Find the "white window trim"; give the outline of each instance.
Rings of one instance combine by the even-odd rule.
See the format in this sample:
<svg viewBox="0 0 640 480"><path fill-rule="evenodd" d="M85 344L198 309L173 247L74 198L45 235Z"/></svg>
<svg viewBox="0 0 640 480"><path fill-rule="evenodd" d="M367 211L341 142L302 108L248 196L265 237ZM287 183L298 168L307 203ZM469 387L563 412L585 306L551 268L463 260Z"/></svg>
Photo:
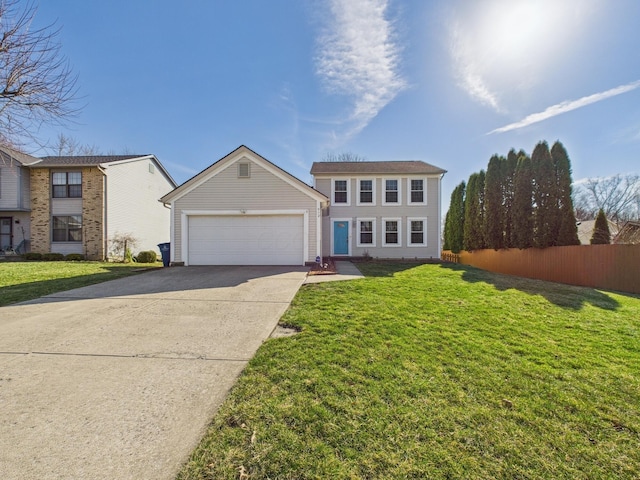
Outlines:
<svg viewBox="0 0 640 480"><path fill-rule="evenodd" d="M427 205L427 178L407 178L407 205ZM423 202L411 202L411 195L412 191L411 186L411 180L422 180L423 184Z"/></svg>
<svg viewBox="0 0 640 480"><path fill-rule="evenodd" d="M366 248L371 247L376 247L376 232L377 234L376 225L376 217L366 217L368 218L362 217L363 218L358 217L356 220L357 239L356 243L357 247L362 247ZM360 223L364 221L372 221L372 243L370 244L365 243L361 243L361 234Z"/></svg>
<svg viewBox="0 0 640 480"><path fill-rule="evenodd" d="M331 178L331 206L350 206L351 204L350 199L351 201L351 178ZM347 181L347 202L343 203L335 203L335 181Z"/></svg>
<svg viewBox="0 0 640 480"><path fill-rule="evenodd" d="M412 247L427 247L427 217L407 217L407 246ZM411 236L411 221L423 221L423 243L412 243Z"/></svg>
<svg viewBox="0 0 640 480"><path fill-rule="evenodd" d="M376 178L364 178L357 178L356 183L357 181L357 192L356 205L361 206L376 206ZM361 202L361 181L372 181L372 202Z"/></svg>
<svg viewBox="0 0 640 480"><path fill-rule="evenodd" d="M390 217L388 218L382 218L382 247L402 247L402 218L398 217ZM386 242L386 221L396 221L398 225L397 234L398 232L398 244L390 243L392 244Z"/></svg>
<svg viewBox="0 0 640 480"><path fill-rule="evenodd" d="M387 178L383 178L381 188L382 186L382 205L397 206L402 206L402 183L401 178L389 177ZM397 181L398 191L398 201L394 203L395 202L386 202L386 180L393 180Z"/></svg>

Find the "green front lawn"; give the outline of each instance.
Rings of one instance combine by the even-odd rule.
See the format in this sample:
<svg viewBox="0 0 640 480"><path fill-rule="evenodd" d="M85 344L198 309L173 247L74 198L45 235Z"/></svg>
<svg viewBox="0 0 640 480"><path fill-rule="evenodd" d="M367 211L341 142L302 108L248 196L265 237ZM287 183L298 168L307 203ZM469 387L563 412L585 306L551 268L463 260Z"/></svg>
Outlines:
<svg viewBox="0 0 640 480"><path fill-rule="evenodd" d="M640 478L640 297L498 275L459 265L401 265L363 264L366 279L303 286L281 322L301 328L297 336L268 340L259 350L216 415L207 434L178 478L182 479L496 479L627 479Z"/></svg>
<svg viewBox="0 0 640 480"><path fill-rule="evenodd" d="M94 262L64 262L12 262L0 263L0 306L32 299L62 291L102 282L131 275L141 271L142 269L162 266L161 263L148 264L130 263L126 264Z"/></svg>

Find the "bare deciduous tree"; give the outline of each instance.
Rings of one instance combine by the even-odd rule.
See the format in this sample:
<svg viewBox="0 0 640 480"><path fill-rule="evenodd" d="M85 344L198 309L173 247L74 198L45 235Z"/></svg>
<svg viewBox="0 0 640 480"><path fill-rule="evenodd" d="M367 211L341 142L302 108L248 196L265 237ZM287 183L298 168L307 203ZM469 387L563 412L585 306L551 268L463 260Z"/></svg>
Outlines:
<svg viewBox="0 0 640 480"><path fill-rule="evenodd" d="M327 152L322 159L322 161L327 162L361 162L366 161L366 158L360 155L350 152L340 152L342 153Z"/></svg>
<svg viewBox="0 0 640 480"><path fill-rule="evenodd" d="M609 220L615 221L619 224L629 220L635 220L640 218L640 174L630 174L624 175L618 174L604 178L590 178L585 181L574 186L574 203L577 216L579 220L589 220L594 219L598 211L602 209Z"/></svg>
<svg viewBox="0 0 640 480"><path fill-rule="evenodd" d="M18 144L20 139L33 138L33 133L43 124L58 124L74 115L77 111L74 105L74 100L77 94L76 77L72 72L66 59L61 53L58 38L60 30L51 25L40 29L32 28L36 10L32 4L21 7L17 0L0 0L0 142Z"/></svg>
<svg viewBox="0 0 640 480"><path fill-rule="evenodd" d="M100 153L98 146L87 144L80 144L78 140L62 133L60 133L57 138L56 142L50 149L55 156L86 156L99 155Z"/></svg>

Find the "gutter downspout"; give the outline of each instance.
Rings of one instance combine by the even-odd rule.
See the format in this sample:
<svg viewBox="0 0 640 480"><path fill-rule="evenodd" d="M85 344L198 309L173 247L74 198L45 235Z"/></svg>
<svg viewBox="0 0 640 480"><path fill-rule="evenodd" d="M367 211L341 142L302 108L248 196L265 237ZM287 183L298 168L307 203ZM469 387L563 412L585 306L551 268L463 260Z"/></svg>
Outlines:
<svg viewBox="0 0 640 480"><path fill-rule="evenodd" d="M103 207L102 212L103 220L102 218L103 230L103 256L102 260L105 261L108 256L108 242L107 207L108 203L107 200L107 174L101 165L97 165L97 169L103 174Z"/></svg>

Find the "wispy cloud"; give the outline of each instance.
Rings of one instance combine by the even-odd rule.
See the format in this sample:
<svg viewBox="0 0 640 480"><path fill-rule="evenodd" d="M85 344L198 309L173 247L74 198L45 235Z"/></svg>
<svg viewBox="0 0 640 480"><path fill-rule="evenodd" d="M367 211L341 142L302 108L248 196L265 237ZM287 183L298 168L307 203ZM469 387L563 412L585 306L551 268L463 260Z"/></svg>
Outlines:
<svg viewBox="0 0 640 480"><path fill-rule="evenodd" d="M497 133L501 133L525 127L548 119L567 112L572 111L597 102L634 90L640 86L640 81L636 81L631 83L613 88L606 91L583 97L577 100L565 101L549 107L542 112L531 114L519 121L490 131L487 135Z"/></svg>
<svg viewBox="0 0 640 480"><path fill-rule="evenodd" d="M323 81L326 88L331 92L349 97L352 103L352 109L349 119L350 129L345 136L349 137L358 133L368 125L370 121L406 87L406 83L398 71L400 56L400 48L396 41L393 24L385 18L388 0L329 0L331 17L319 39L319 51L316 61L317 73Z"/></svg>

